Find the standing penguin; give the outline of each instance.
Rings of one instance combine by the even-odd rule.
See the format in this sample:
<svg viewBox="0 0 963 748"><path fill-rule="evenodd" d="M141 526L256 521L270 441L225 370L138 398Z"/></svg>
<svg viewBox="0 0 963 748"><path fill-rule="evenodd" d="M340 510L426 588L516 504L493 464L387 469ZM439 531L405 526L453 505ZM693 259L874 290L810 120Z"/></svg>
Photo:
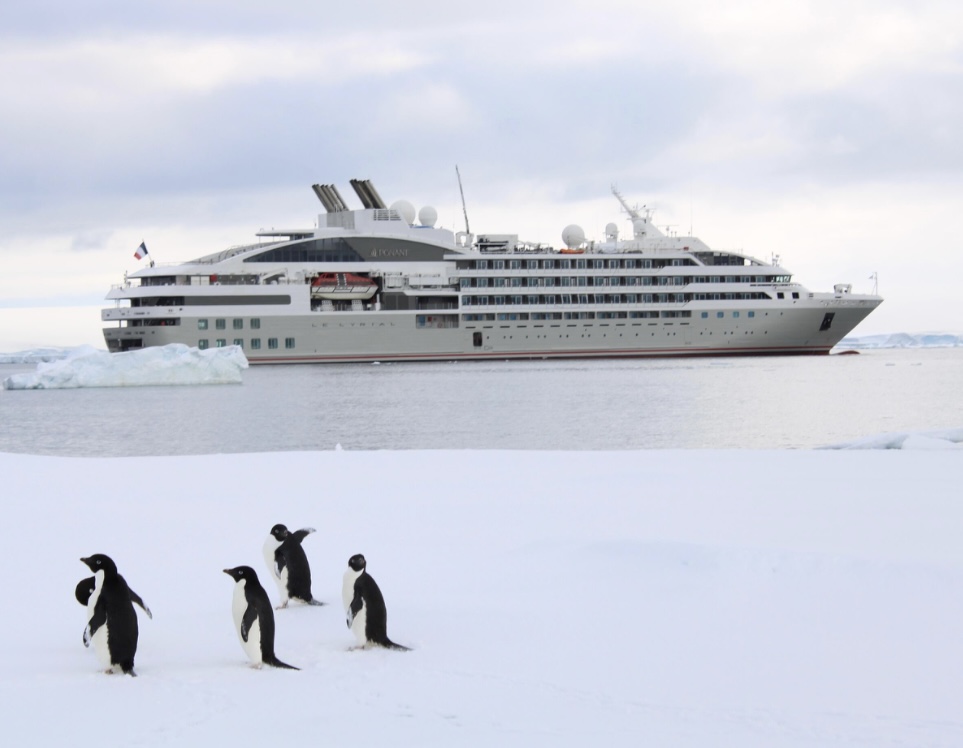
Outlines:
<svg viewBox="0 0 963 748"><path fill-rule="evenodd" d="M311 605L324 605L314 598L311 591L311 573L307 557L301 545L302 541L310 534L316 531L312 528L304 528L292 533L282 524L276 524L271 530L263 546L263 555L271 574L278 586L281 602L279 609L287 607L290 598Z"/></svg>
<svg viewBox="0 0 963 748"><path fill-rule="evenodd" d="M361 647L380 646L405 651L410 648L394 643L388 638L386 630L386 608L383 596L376 582L366 571L366 560L362 554L356 554L349 559L348 566L343 578L343 600L345 608L348 628L354 633Z"/></svg>
<svg viewBox="0 0 963 748"><path fill-rule="evenodd" d="M267 594L259 582L255 572L250 566L241 566L222 570L235 581L232 610L235 626L244 651L255 666L260 667L263 662L276 668L299 669L278 660L274 653L275 623L272 607Z"/></svg>
<svg viewBox="0 0 963 748"><path fill-rule="evenodd" d="M137 673L133 671L138 638L137 616L132 605L135 601L152 617L140 597L130 589L111 558L103 554L97 554L80 560L94 572L94 586L90 591L89 580L82 580L74 592L79 602L83 602L83 597L89 593L86 603L88 612L88 622L82 638L86 647L93 643L96 654L109 673L119 670L134 677Z"/></svg>

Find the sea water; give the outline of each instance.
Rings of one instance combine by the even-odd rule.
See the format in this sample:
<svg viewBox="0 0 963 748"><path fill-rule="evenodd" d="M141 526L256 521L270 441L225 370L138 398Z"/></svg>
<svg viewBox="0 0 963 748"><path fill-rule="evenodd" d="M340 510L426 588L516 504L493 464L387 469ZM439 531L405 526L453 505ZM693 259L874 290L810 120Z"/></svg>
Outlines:
<svg viewBox="0 0 963 748"><path fill-rule="evenodd" d="M243 384L24 391L0 391L0 452L86 456L172 455L342 449L362 450L449 449L624 450L664 448L814 448L882 433L963 428L963 348L874 349L859 354L806 357L482 362L261 366L244 371ZM0 377L34 369L34 365L1 365Z"/></svg>

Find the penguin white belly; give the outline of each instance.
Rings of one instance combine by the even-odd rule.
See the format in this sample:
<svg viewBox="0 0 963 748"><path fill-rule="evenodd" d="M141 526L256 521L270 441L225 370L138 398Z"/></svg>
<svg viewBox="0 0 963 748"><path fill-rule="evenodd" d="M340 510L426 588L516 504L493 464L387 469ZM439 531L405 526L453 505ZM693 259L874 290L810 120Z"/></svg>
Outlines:
<svg viewBox="0 0 963 748"><path fill-rule="evenodd" d="M245 588L246 582L243 581L235 585L232 603L232 612L236 630L243 649L251 661L259 666L262 662L262 657L260 645L260 630L259 619L255 620L248 632L247 641L241 636L241 628L244 614L247 610L248 604L245 595Z"/></svg>
<svg viewBox="0 0 963 748"><path fill-rule="evenodd" d="M288 589L289 566L285 566L277 580L279 591L281 605L286 606L289 600Z"/></svg>
<svg viewBox="0 0 963 748"><path fill-rule="evenodd" d="M366 607L363 603L361 609L352 621L350 628L361 646L366 646L368 643L366 632Z"/></svg>
<svg viewBox="0 0 963 748"><path fill-rule="evenodd" d="M91 644L100 663L106 668L112 668L112 663L109 648L109 633L106 621L91 637Z"/></svg>
<svg viewBox="0 0 963 748"><path fill-rule="evenodd" d="M98 659L106 669L112 666L109 649L108 640L109 635L107 621L91 636L91 645ZM95 585L87 604L87 618L88 624L93 616L96 604L100 596L105 575L103 571L95 572Z"/></svg>

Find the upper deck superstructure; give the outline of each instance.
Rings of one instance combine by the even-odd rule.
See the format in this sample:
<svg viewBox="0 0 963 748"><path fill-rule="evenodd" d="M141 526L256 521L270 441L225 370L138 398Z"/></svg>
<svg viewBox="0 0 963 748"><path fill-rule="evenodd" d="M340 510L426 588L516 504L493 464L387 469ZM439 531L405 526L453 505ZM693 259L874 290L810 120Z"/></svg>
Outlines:
<svg viewBox="0 0 963 748"><path fill-rule="evenodd" d="M351 181L364 207L350 211L334 185L313 186L325 209L315 228L261 232L257 244L235 247L174 266L157 266L136 272L107 295L117 306L103 311L110 351L177 342L199 347L241 345L252 363L507 358L825 353L882 301L877 295L854 295L847 284L838 284L832 293L813 293L793 281L790 271L741 253L713 250L696 237L668 236L652 224L650 211L630 207L615 189L614 193L631 220L632 236L621 240L616 224L607 225L604 241L587 241L579 226L565 227L562 249L521 240L512 234L472 234L435 227L434 209L422 208L416 221L413 206L401 200L388 208L369 181Z"/></svg>

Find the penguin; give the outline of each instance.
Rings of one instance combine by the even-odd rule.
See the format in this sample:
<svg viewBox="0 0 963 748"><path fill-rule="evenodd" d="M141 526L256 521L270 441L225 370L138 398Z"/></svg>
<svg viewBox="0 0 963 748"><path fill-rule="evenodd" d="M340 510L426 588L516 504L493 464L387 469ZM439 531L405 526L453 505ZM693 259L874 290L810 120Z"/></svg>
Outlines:
<svg viewBox="0 0 963 748"><path fill-rule="evenodd" d="M87 577L79 582L75 588L75 597L82 606L87 606L90 598L94 591L96 586L96 582L95 577Z"/></svg>
<svg viewBox="0 0 963 748"><path fill-rule="evenodd" d="M348 568L344 574L342 592L348 627L354 634L362 648L377 646L408 652L409 648L395 643L388 638L386 630L386 608L383 596L375 580L367 573L365 556L357 553L348 560Z"/></svg>
<svg viewBox="0 0 963 748"><path fill-rule="evenodd" d="M88 622L83 635L84 645L89 647L93 642L95 652L108 673L119 671L135 677L134 664L138 638L138 624L133 605L135 600L151 618L151 613L137 594L132 592L111 558L102 553L79 559L94 572L92 591L89 584L90 578L83 580L74 591L79 602L87 595Z"/></svg>
<svg viewBox="0 0 963 748"><path fill-rule="evenodd" d="M263 663L279 668L297 670L299 669L281 661L276 657L274 651L275 625L273 610L267 594L259 582L255 572L249 565L222 570L235 581L232 610L235 625L242 647L249 658L256 667L260 668Z"/></svg>
<svg viewBox="0 0 963 748"><path fill-rule="evenodd" d="M306 604L319 606L325 604L313 597L311 590L311 573L307 557L301 545L306 536L315 532L314 528L305 528L292 533L282 524L276 524L271 530L263 546L263 555L271 574L278 586L281 602L277 609L286 608L290 598Z"/></svg>
<svg viewBox="0 0 963 748"><path fill-rule="evenodd" d="M96 586L96 577L87 577L79 582L75 588L75 597L81 605L87 606ZM128 587L132 601L140 606L151 619L152 613L137 593Z"/></svg>

